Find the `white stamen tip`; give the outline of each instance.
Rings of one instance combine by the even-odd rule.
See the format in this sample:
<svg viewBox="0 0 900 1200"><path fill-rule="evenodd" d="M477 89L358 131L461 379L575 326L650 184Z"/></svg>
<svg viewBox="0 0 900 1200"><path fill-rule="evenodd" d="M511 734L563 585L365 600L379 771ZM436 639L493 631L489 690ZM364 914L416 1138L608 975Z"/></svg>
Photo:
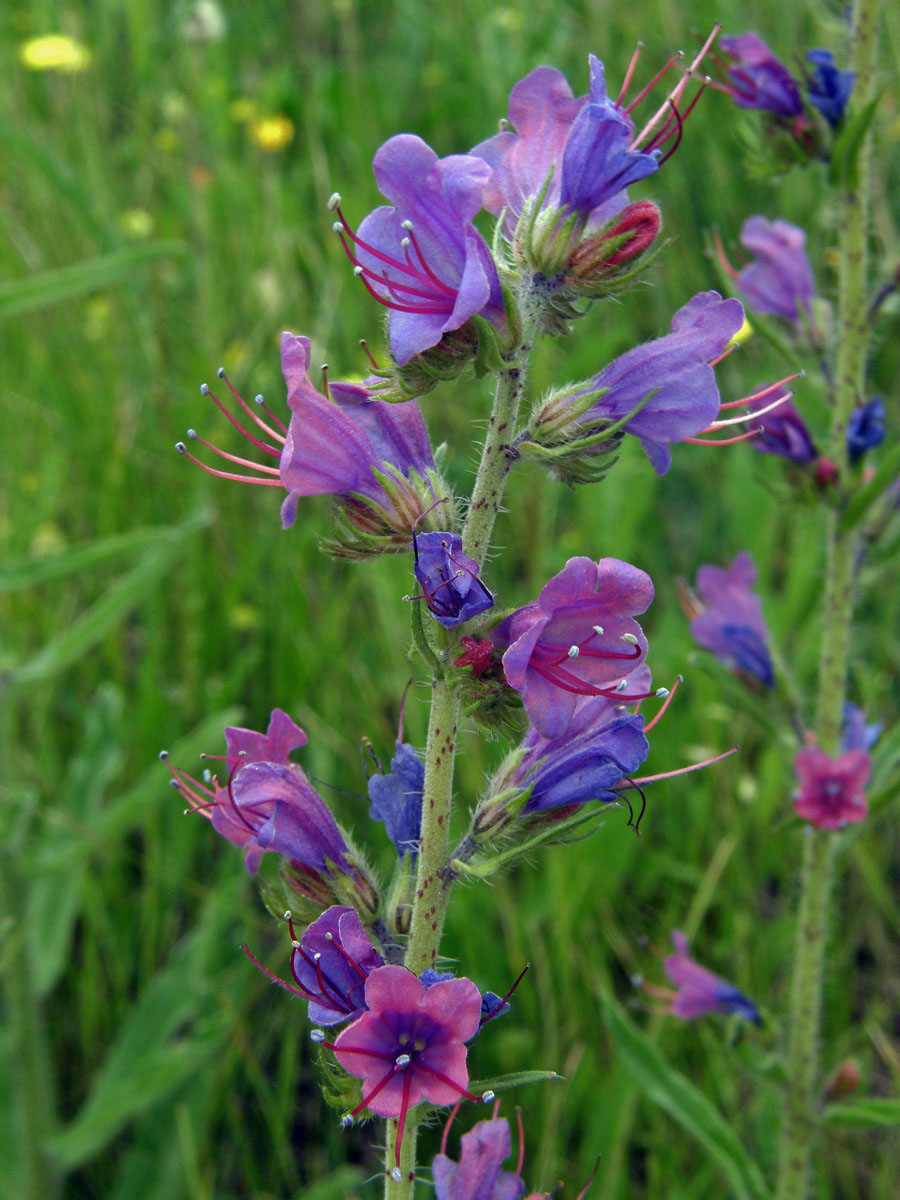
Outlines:
<svg viewBox="0 0 900 1200"><path fill-rule="evenodd" d="M207 767L203 772L202 777L204 782L208 784L212 782L212 772Z"/></svg>
<svg viewBox="0 0 900 1200"><path fill-rule="evenodd" d="M321 959L322 955L321 952L316 952L313 956L314 961L317 962Z"/></svg>
<svg viewBox="0 0 900 1200"><path fill-rule="evenodd" d="M254 402L258 405L263 405L264 401L264 397L261 392L254 397Z"/></svg>
<svg viewBox="0 0 900 1200"><path fill-rule="evenodd" d="M413 222L409 219L405 219L401 224L402 228L410 232L413 228Z"/></svg>
<svg viewBox="0 0 900 1200"><path fill-rule="evenodd" d="M599 637L602 637L604 634L604 628L600 625L594 625L593 628L594 633Z"/></svg>
<svg viewBox="0 0 900 1200"><path fill-rule="evenodd" d="M331 931L329 931L324 934L326 940L332 941L333 939L333 935Z"/></svg>
<svg viewBox="0 0 900 1200"><path fill-rule="evenodd" d="M638 645L638 640L637 636L631 633L625 633L621 635L621 640L631 645Z"/></svg>
<svg viewBox="0 0 900 1200"><path fill-rule="evenodd" d="M292 910L285 910L283 914L283 919L286 921L290 921L292 918Z"/></svg>
<svg viewBox="0 0 900 1200"><path fill-rule="evenodd" d="M343 232L343 226L339 221L335 221L332 225L332 230L337 233Z"/></svg>
<svg viewBox="0 0 900 1200"><path fill-rule="evenodd" d="M159 752L158 757L160 761L164 762L168 760L168 753L165 749Z"/></svg>
<svg viewBox="0 0 900 1200"><path fill-rule="evenodd" d="M292 949L297 950L301 950L301 944L298 940L294 939L291 943Z"/></svg>
<svg viewBox="0 0 900 1200"><path fill-rule="evenodd" d="M492 1102L495 1098L495 1094L492 1090L488 1090L482 1094L481 1098L484 1103L488 1103Z"/></svg>
<svg viewBox="0 0 900 1200"><path fill-rule="evenodd" d="M625 691L627 687L627 679L623 678L616 686L616 691L621 693Z"/></svg>
<svg viewBox="0 0 900 1200"><path fill-rule="evenodd" d="M327 203L327 207L330 211L334 211L341 205L341 195L337 192L333 192L329 198Z"/></svg>
<svg viewBox="0 0 900 1200"><path fill-rule="evenodd" d="M176 452L182 455L186 454L186 447L184 443L179 441L174 446Z"/></svg>
<svg viewBox="0 0 900 1200"><path fill-rule="evenodd" d="M364 270L362 266L355 266L353 269L353 274L358 277L362 275Z"/></svg>
<svg viewBox="0 0 900 1200"><path fill-rule="evenodd" d="M190 427L187 431L186 437L187 436L189 440L196 440L198 437L197 431Z"/></svg>
<svg viewBox="0 0 900 1200"><path fill-rule="evenodd" d="M401 247L405 249L409 247L410 243L410 239L407 237L402 238L400 243Z"/></svg>
<svg viewBox="0 0 900 1200"><path fill-rule="evenodd" d="M574 644L569 647L567 652L567 656L569 659L573 659L579 656L580 652L579 645Z"/></svg>
<svg viewBox="0 0 900 1200"><path fill-rule="evenodd" d="M402 1182L403 1177L402 1172L400 1168L395 1166L390 1172L391 1178L393 1181L398 1183Z"/></svg>
<svg viewBox="0 0 900 1200"><path fill-rule="evenodd" d="M661 687L656 690L655 694L657 698L664 699L668 698L670 694L670 689L665 687Z"/></svg>
<svg viewBox="0 0 900 1200"><path fill-rule="evenodd" d="M310 1040L316 1043L322 1043L325 1039L325 1032L320 1029L313 1029L310 1033Z"/></svg>
<svg viewBox="0 0 900 1200"><path fill-rule="evenodd" d="M200 391L201 395L206 396L209 394L208 384L204 383L200 385Z"/></svg>
<svg viewBox="0 0 900 1200"><path fill-rule="evenodd" d="M398 1067L403 1068L410 1064L411 1060L411 1056L408 1054L401 1054L396 1057L395 1064Z"/></svg>
<svg viewBox="0 0 900 1200"><path fill-rule="evenodd" d="M223 379L225 376L225 368L221 366L217 369L216 375L219 379Z"/></svg>
<svg viewBox="0 0 900 1200"><path fill-rule="evenodd" d="M351 1114L348 1113L342 1116L340 1120L340 1127L343 1129L347 1129L352 1128L354 1124L354 1120Z"/></svg>

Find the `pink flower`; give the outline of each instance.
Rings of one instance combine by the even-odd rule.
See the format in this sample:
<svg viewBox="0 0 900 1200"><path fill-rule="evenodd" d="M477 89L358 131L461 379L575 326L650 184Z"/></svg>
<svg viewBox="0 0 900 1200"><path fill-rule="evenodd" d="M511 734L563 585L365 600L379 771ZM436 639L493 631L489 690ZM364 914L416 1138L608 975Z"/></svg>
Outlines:
<svg viewBox="0 0 900 1200"><path fill-rule="evenodd" d="M644 612L653 598L653 583L645 572L618 559L606 558L597 562L585 557L575 557L545 586L537 600L511 614L490 635L496 647L504 649L503 666L509 685L520 692L531 723L540 735L551 740L563 734L571 721L579 696L605 696L619 703L646 696L633 696L621 690L621 681L639 667L647 652L646 639L633 616Z"/></svg>
<svg viewBox="0 0 900 1200"><path fill-rule="evenodd" d="M794 809L799 816L819 828L835 830L862 820L868 809L864 788L870 777L871 763L869 754L864 749L851 749L835 759L816 746L807 746L798 752L793 765L800 785L794 796Z"/></svg>
<svg viewBox="0 0 900 1200"><path fill-rule="evenodd" d="M734 986L692 960L687 956L687 939L680 930L674 930L671 937L677 953L665 959L663 968L677 990L671 1001L671 1013L686 1021L713 1012L720 1012L727 1015L735 1013L754 1023L760 1023L759 1013L755 1004Z"/></svg>
<svg viewBox="0 0 900 1200"><path fill-rule="evenodd" d="M407 1111L424 1099L434 1105L453 1105L460 1097L476 1100L468 1091L467 1042L478 1031L482 1014L482 997L476 985L466 978L444 980L429 987L403 966L387 965L372 970L365 982L365 1003L368 1010L340 1034L331 1047L343 1069L362 1080L363 1099L351 1116L367 1108L379 1117L398 1118L397 1162Z"/></svg>

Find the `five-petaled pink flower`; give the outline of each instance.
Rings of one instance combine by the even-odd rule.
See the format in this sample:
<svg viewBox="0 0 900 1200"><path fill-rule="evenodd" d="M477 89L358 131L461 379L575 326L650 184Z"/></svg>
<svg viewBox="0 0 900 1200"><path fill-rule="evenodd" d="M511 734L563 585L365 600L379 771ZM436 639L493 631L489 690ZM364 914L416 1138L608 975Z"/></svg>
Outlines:
<svg viewBox="0 0 900 1200"><path fill-rule="evenodd" d="M794 764L799 786L794 798L794 807L797 814L819 828L833 830L842 828L847 824L862 821L867 812L867 802L864 789L870 777L871 763L869 754L863 749L851 749L835 759L817 746L806 746L797 753Z"/></svg>
<svg viewBox="0 0 900 1200"><path fill-rule="evenodd" d="M451 1105L461 1097L476 1100L468 1091L467 1042L478 1030L482 1017L481 994L473 982L464 978L444 980L429 987L405 967L389 964L372 970L365 982L365 1003L368 1010L339 1035L332 1047L343 1069L362 1080L363 1099L351 1115L355 1116L365 1108L381 1117L398 1118L397 1163L407 1111L424 1099L434 1105Z"/></svg>

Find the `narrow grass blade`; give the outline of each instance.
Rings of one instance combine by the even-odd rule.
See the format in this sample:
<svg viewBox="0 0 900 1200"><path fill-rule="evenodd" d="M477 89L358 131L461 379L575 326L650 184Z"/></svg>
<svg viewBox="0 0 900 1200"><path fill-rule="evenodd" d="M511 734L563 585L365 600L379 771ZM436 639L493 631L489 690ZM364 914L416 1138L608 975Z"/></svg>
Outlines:
<svg viewBox="0 0 900 1200"><path fill-rule="evenodd" d="M603 996L602 1003L607 1026L617 1050L635 1082L646 1097L670 1114L685 1130L701 1144L724 1173L737 1200L770 1200L770 1194L759 1170L739 1141L734 1131L710 1102L692 1083L665 1060L659 1050L631 1023L618 1003L609 996Z"/></svg>

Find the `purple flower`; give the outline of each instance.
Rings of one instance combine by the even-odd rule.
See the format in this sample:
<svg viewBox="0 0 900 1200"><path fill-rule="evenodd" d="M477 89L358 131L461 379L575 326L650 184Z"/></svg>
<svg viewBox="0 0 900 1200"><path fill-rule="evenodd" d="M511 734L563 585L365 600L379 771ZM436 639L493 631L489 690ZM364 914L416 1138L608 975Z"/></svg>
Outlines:
<svg viewBox="0 0 900 1200"><path fill-rule="evenodd" d="M328 1026L355 1019L365 1011L364 984L371 971L384 964L383 958L370 941L355 910L348 907L335 905L329 908L304 931L292 954L291 965L293 979L309 1002L309 1020L315 1024Z"/></svg>
<svg viewBox="0 0 900 1200"><path fill-rule="evenodd" d="M664 971L678 990L670 1005L672 1014L688 1021L715 1011L728 1015L734 1013L753 1023L760 1024L760 1016L756 1005L734 986L695 962L687 956L687 941L682 931L676 930L671 935L676 951L675 955L665 958Z"/></svg>
<svg viewBox="0 0 900 1200"><path fill-rule="evenodd" d="M379 190L392 204L376 209L363 220L356 234L350 228L339 209L340 197L333 198L332 205L341 220L336 226L349 257L372 295L390 310L390 345L397 364L404 365L416 355L438 344L445 333L459 329L471 316L480 315L500 328L506 320L500 281L489 248L472 223L481 208L491 172L483 159L470 155L455 155L440 159L424 141L408 133L390 138L376 153L373 165Z"/></svg>
<svg viewBox="0 0 900 1200"><path fill-rule="evenodd" d="M795 772L800 786L794 795L794 809L798 816L821 829L836 830L863 820L868 809L864 788L871 774L871 760L866 750L859 748L850 749L838 757L833 758L816 746L807 746L800 750L794 760Z"/></svg>
<svg viewBox="0 0 900 1200"><path fill-rule="evenodd" d="M282 507L282 522L286 528L294 523L299 497L326 494L360 497L402 521L403 514L374 472L385 474L412 510L413 521L422 507L410 482L427 478L434 465L426 428L416 401L393 404L372 398L364 384L329 383L330 401L318 392L309 381L310 341L306 337L282 333L282 366L292 415L281 455L280 476L289 494ZM431 502L438 498L430 487Z"/></svg>
<svg viewBox="0 0 900 1200"><path fill-rule="evenodd" d="M347 857L348 847L329 810L310 784L302 769L287 758L291 749L306 743L305 734L280 709L273 712L266 736L239 728L226 729L228 779L224 788L213 779L207 785L172 767L174 782L191 809L210 819L214 829L228 840L245 849L245 863L249 872L255 875L264 852L271 851L284 856L296 869L314 876L329 875L334 870L357 874ZM262 760L259 755L271 751L273 760Z"/></svg>
<svg viewBox="0 0 900 1200"><path fill-rule="evenodd" d="M852 463L858 461L866 451L878 446L885 438L885 406L880 396L873 396L871 401L853 410L849 418L846 435L848 454Z"/></svg>
<svg viewBox="0 0 900 1200"><path fill-rule="evenodd" d="M771 221L759 215L748 218L743 224L740 237L741 242L756 259L737 273L736 281L751 307L759 313L783 317L799 321L804 313L811 320L811 304L816 290L806 249L806 234L802 229L782 219Z"/></svg>
<svg viewBox="0 0 900 1200"><path fill-rule="evenodd" d="M522 744L525 753L516 769L511 782L524 788L531 784L531 794L522 811L524 815L572 806L594 801L610 802L620 799L616 787L623 779L636 771L649 753L649 744L643 732L644 716L629 713L622 705L602 696L592 696L578 701L574 714L564 732L555 738L545 738L534 728L529 729Z"/></svg>
<svg viewBox="0 0 900 1200"><path fill-rule="evenodd" d="M501 997L491 991L487 991L482 994L481 1003L481 1025L487 1021L502 1016L511 1011L511 1005ZM455 977L452 971L445 972L439 971L432 968L428 968L420 973L419 978L426 987L430 987L438 983Z"/></svg>
<svg viewBox="0 0 900 1200"><path fill-rule="evenodd" d="M590 94L576 99L563 75L554 68L540 66L515 85L509 97L509 122L516 130L504 130L474 147L471 153L488 161L494 172L485 199L485 207L496 215L506 208L505 231L511 236L524 209L544 191L541 208L577 213L582 223L598 229L624 208L627 198L625 189L632 183L654 173L659 166L657 154L633 150L634 127L629 115L608 98L602 62L590 54Z"/></svg>
<svg viewBox="0 0 900 1200"><path fill-rule="evenodd" d="M736 104L742 107L767 111L789 121L802 115L804 110L798 82L758 35L752 32L739 35L720 37L718 47L725 56L728 66L726 88Z"/></svg>
<svg viewBox="0 0 900 1200"><path fill-rule="evenodd" d="M811 75L806 82L810 103L821 113L832 129L836 129L842 119L853 88L855 73L851 71L841 71L836 66L831 52L824 49L813 49L807 53L806 58L813 66Z"/></svg>
<svg viewBox="0 0 900 1200"><path fill-rule="evenodd" d="M847 751L852 749L871 750L878 740L882 732L883 727L880 722L867 723L865 711L857 705L847 702L843 709L842 742L842 750Z"/></svg>
<svg viewBox="0 0 900 1200"><path fill-rule="evenodd" d="M762 615L760 600L752 591L758 573L749 552L741 552L726 569L710 565L701 566L697 574L698 611L691 622L690 632L699 645L712 652L727 666L755 677L768 687L774 686L774 671L768 647L768 634Z"/></svg>
<svg viewBox="0 0 900 1200"><path fill-rule="evenodd" d="M721 406L712 360L717 359L745 321L741 303L712 291L698 294L672 316L671 333L626 352L595 376L584 390L569 397L573 402L590 391L608 390L577 421L581 425L600 420L615 422L627 415L650 395L650 399L623 428L638 438L656 473L664 474L672 464L669 444L695 436L714 421Z"/></svg>
<svg viewBox="0 0 900 1200"><path fill-rule="evenodd" d="M460 1098L477 1099L468 1092L467 1041L475 1035L481 1022L481 997L476 985L466 978L442 981L428 988L404 966L384 965L373 970L365 980L364 997L367 1011L339 1035L332 1047L339 1062L348 1073L362 1079L363 1098L351 1115L355 1116L365 1108L379 1116L398 1119L397 1165L407 1111L423 1100L435 1105L450 1105Z"/></svg>
<svg viewBox="0 0 900 1200"><path fill-rule="evenodd" d="M503 1118L496 1117L479 1123L461 1138L460 1161L455 1163L442 1151L432 1161L432 1171L436 1200L520 1200L525 1190L525 1184L517 1172L502 1171L502 1165L511 1153L511 1137L509 1123Z"/></svg>
<svg viewBox="0 0 900 1200"><path fill-rule="evenodd" d="M423 590L423 597L429 610L444 627L449 628L462 624L494 606L494 597L479 578L479 565L463 553L461 536L455 534L436 531L414 537L412 544L415 556L414 575Z"/></svg>
<svg viewBox="0 0 900 1200"><path fill-rule="evenodd" d="M626 697L616 691L616 685L646 657L647 642L633 615L643 613L653 599L653 585L647 573L612 557L598 561L579 557L570 559L564 568L544 586L539 599L512 613L490 634L494 645L505 649L503 666L508 684L522 693L523 704L537 733L550 740L564 734L575 712L578 696L608 696L623 701Z"/></svg>
<svg viewBox="0 0 900 1200"><path fill-rule="evenodd" d="M785 399L778 407L759 416L753 422L762 432L752 439L752 446L757 452L779 456L799 465L805 465L816 460L818 453L806 424L791 401ZM764 399L759 407L765 408L768 404ZM753 416L753 409L747 414Z"/></svg>
<svg viewBox="0 0 900 1200"><path fill-rule="evenodd" d="M391 761L391 772L373 774L368 780L368 792L371 803L369 811L370 817L384 822L388 836L395 846L399 855L417 856L421 824L421 812L424 782L424 767L414 747L398 740L395 754Z"/></svg>

